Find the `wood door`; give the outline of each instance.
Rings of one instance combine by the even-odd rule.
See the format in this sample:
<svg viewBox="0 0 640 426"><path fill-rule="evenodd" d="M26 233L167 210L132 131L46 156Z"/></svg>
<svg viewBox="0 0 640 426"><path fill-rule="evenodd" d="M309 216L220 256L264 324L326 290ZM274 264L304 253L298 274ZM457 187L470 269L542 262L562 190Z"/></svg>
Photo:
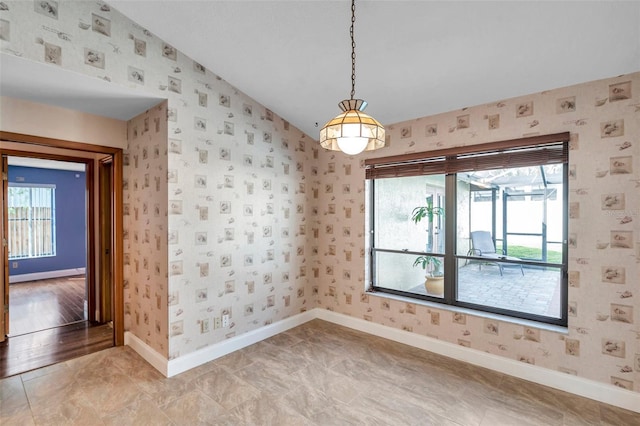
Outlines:
<svg viewBox="0 0 640 426"><path fill-rule="evenodd" d="M0 168L2 179L1 201L2 205L0 209L0 220L2 224L1 228L2 254L1 258L2 278L0 285L1 306L2 310L0 313L0 342L4 341L9 332L9 284L8 237L5 232L8 228L8 159L6 155L2 155Z"/></svg>

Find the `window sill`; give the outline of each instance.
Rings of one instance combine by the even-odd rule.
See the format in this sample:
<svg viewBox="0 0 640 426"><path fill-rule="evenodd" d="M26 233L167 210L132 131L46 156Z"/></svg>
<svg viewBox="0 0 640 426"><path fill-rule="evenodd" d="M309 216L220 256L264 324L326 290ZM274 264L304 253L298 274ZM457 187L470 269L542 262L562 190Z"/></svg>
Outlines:
<svg viewBox="0 0 640 426"><path fill-rule="evenodd" d="M374 296L427 307L440 310L460 313L481 318L491 319L523 326L568 335L568 327L566 327L518 318L460 307L437 303L424 300L407 297L380 292L366 291L366 295Z"/></svg>

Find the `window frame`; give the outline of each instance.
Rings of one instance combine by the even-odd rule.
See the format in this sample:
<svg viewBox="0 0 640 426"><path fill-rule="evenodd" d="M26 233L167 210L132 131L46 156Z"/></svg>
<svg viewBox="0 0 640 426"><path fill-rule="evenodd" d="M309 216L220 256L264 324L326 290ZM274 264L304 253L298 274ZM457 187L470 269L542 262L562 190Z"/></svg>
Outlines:
<svg viewBox="0 0 640 426"><path fill-rule="evenodd" d="M56 225L56 184L27 183L17 182L9 182L8 187L9 193L11 188L23 188L29 190L29 206L23 206L33 210L33 189L47 189L51 191L50 195L51 207L50 205L51 213L50 225L51 239L51 253L32 255L34 244L33 226L34 218L31 213L28 219L29 225L28 250L30 255L24 256L8 256L8 260L13 261L33 260L57 256ZM10 223L11 219L7 218L7 222ZM8 192L8 198L11 196ZM8 205L8 208L13 207Z"/></svg>
<svg viewBox="0 0 640 426"><path fill-rule="evenodd" d="M472 310L566 327L568 323L568 201L569 188L568 145L570 137L569 132L530 137L427 152L421 152L381 158L365 160L366 181L369 195L368 201L369 239L368 259L369 269L369 291L384 293L437 303L445 306L465 308ZM458 261L479 260L476 256L457 254L457 173L462 171L500 169L491 158L473 158L486 153L495 153L497 159L502 154L508 164L501 168L525 167L519 164L530 162L525 166L552 164L561 164L563 180L562 197L562 264L527 260L513 261L505 259L501 262L525 266L550 267L559 271L560 287L560 318L551 317L476 304L457 300L458 296ZM376 240L375 235L376 228L375 209L376 192L375 185L376 179L395 177L404 177L443 174L445 178L445 254L380 248L375 247ZM444 294L442 298L414 293L377 286L376 257L377 252L403 253L411 255L423 255L444 256ZM514 153L511 157L504 157L504 153ZM549 147L555 151L551 153L545 152ZM468 168L475 163L476 168Z"/></svg>

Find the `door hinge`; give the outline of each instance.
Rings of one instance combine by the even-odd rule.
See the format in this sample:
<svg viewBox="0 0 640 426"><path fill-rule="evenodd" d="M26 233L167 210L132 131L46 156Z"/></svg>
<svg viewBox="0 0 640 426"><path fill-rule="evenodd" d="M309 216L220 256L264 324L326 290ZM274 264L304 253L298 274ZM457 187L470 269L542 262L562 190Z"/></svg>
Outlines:
<svg viewBox="0 0 640 426"><path fill-rule="evenodd" d="M4 181L8 181L8 176L7 172L2 172L2 180Z"/></svg>
<svg viewBox="0 0 640 426"><path fill-rule="evenodd" d="M3 247L7 247L8 243L7 239L5 238L4 237L2 241Z"/></svg>

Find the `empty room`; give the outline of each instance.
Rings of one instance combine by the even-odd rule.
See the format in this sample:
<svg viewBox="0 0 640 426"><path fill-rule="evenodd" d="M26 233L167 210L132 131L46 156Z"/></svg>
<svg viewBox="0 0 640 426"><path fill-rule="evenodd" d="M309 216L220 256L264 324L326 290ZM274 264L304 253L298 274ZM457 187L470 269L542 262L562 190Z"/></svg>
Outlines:
<svg viewBox="0 0 640 426"><path fill-rule="evenodd" d="M340 425L344 424L525 425L640 424L640 230L638 226L640 103L640 2L261 1L0 1L0 153L2 157L3 311L0 324L0 422L4 424L119 424ZM60 261L72 232L49 239L47 252L23 255L17 241L30 241L39 228L55 229L70 221L80 240L76 263L55 267L69 272L82 296L80 317L16 336L11 329L46 316L33 295L15 296L16 275L27 274L31 256ZM83 186L79 194L25 207L14 193L31 179L19 165L26 158L83 166L66 172ZM62 184L48 178L35 186L62 192ZM29 215L47 208L45 220Z"/></svg>

